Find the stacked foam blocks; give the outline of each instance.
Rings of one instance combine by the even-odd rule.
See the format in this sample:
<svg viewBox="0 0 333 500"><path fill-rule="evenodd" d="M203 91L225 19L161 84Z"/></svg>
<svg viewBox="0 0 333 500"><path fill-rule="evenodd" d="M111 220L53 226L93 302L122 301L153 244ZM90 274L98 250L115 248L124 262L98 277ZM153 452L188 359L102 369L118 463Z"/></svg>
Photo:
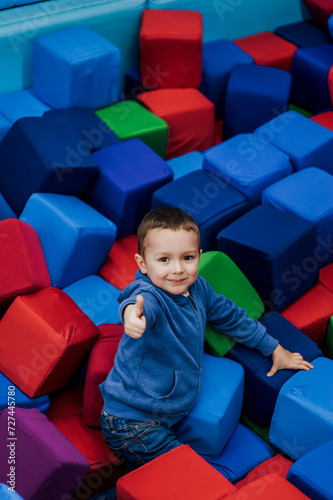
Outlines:
<svg viewBox="0 0 333 500"><path fill-rule="evenodd" d="M199 12L144 10L140 30L140 66L127 73L126 84L131 99L121 100L119 80L120 51L103 37L83 27L69 28L41 37L34 42L34 87L0 97L0 315L0 435L8 437L8 448L0 451L0 490L4 498L87 498L117 485L118 500L195 499L249 498L332 499L333 390L330 382L333 372L333 115L332 106L333 23L323 1L306 1L305 5L317 23L306 21L238 39L202 43L202 19ZM129 474L105 443L98 422L103 403L99 389L112 365L123 329L117 314L119 292L135 277L136 228L149 209L162 205L179 206L198 222L203 250L199 271L217 292L226 295L247 311L248 316L259 320L286 349L299 352L315 366L310 372L285 370L267 378L272 359L233 341L207 324L202 389L190 413L174 427L182 446Z"/></svg>

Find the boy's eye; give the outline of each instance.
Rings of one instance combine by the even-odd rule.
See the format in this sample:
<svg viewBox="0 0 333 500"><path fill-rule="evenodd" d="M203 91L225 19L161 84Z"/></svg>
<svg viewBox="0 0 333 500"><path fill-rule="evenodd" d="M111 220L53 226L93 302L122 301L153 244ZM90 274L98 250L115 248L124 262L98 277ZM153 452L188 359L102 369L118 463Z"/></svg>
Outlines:
<svg viewBox="0 0 333 500"><path fill-rule="evenodd" d="M161 262L167 262L168 261L168 257L162 257L158 260Z"/></svg>
<svg viewBox="0 0 333 500"><path fill-rule="evenodd" d="M184 260L188 260L186 261L191 260L193 259L193 256L192 255L188 255L184 257Z"/></svg>

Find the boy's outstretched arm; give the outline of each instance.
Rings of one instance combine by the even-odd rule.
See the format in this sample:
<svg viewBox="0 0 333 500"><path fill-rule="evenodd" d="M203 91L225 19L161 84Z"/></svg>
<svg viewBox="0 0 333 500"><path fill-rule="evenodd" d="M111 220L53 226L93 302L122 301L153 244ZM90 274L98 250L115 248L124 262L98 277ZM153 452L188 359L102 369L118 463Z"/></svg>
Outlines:
<svg viewBox="0 0 333 500"><path fill-rule="evenodd" d="M307 371L314 367L313 365L303 359L303 356L299 353L292 353L284 348L279 344L273 352L272 354L273 362L271 369L267 374L267 376L273 376L278 370L283 369L290 369L305 370Z"/></svg>
<svg viewBox="0 0 333 500"><path fill-rule="evenodd" d="M124 326L125 333L129 336L136 339L141 337L144 332L146 328L146 319L143 313L144 299L141 295L137 295L135 304L129 304L125 309L123 314Z"/></svg>

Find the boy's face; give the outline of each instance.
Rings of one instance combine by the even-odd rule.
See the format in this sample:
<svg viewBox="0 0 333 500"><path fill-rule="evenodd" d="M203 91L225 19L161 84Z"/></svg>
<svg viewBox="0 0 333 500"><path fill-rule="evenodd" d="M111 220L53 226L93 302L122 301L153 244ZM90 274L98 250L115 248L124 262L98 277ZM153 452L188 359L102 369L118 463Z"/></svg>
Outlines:
<svg viewBox="0 0 333 500"><path fill-rule="evenodd" d="M134 255L136 260L142 273L147 274L151 281L158 287L166 291L176 295L186 293L189 287L196 280L198 273L198 265L201 252L198 247L198 235L193 231L188 231L181 229L176 231L169 229L161 229L157 228L149 231L145 239L145 253L144 258L138 254Z"/></svg>

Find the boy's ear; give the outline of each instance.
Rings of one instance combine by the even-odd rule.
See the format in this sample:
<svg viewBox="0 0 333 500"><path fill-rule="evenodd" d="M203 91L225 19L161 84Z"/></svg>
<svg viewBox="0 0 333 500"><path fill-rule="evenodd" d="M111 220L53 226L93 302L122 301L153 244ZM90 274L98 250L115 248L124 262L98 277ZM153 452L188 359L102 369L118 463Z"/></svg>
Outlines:
<svg viewBox="0 0 333 500"><path fill-rule="evenodd" d="M143 274L147 274L147 272L145 264L143 257L139 254L135 254L134 258L135 258L136 263L138 264L139 268Z"/></svg>

